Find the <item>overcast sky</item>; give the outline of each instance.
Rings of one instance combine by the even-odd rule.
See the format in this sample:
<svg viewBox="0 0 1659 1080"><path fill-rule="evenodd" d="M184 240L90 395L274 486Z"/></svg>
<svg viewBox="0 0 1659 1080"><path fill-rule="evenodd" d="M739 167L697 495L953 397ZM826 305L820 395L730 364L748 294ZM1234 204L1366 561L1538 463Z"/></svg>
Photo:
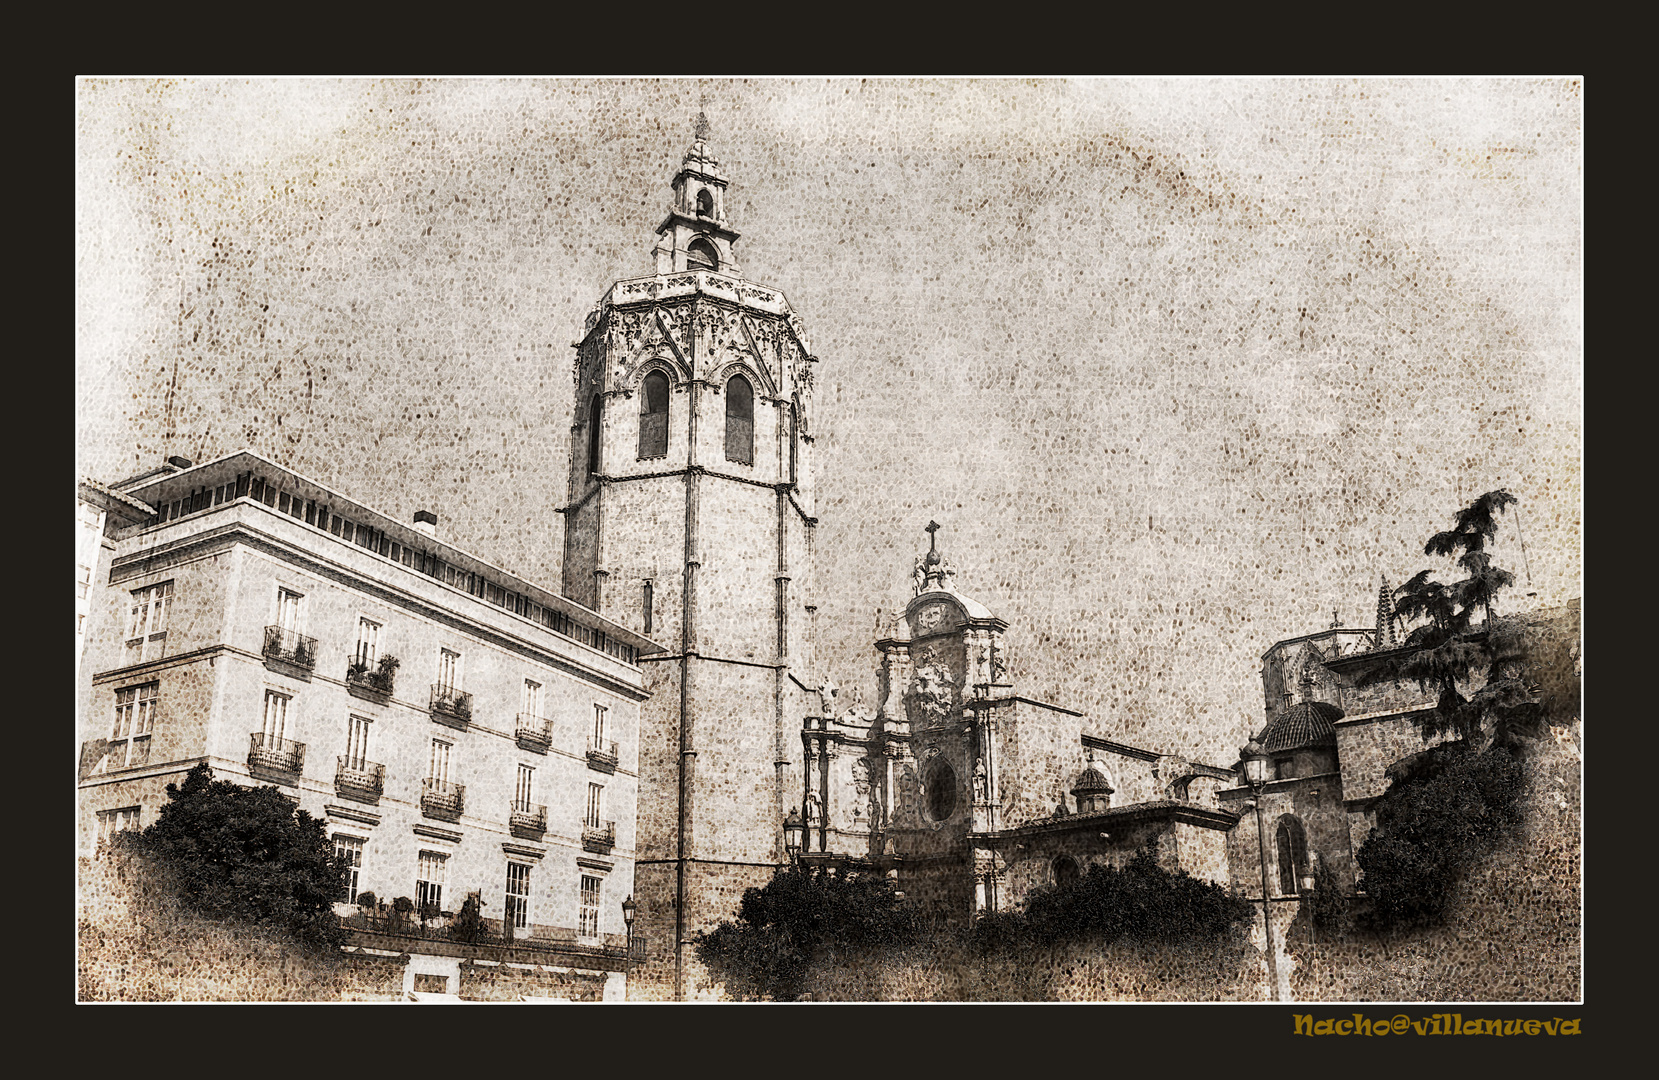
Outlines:
<svg viewBox="0 0 1659 1080"><path fill-rule="evenodd" d="M930 517L964 590L1008 620L1010 668L1023 693L1087 712L1101 735L1223 763L1263 718L1258 658L1274 641L1341 624L1371 626L1380 572L1396 583L1429 566L1457 575L1421 547L1472 496L1501 486L1519 497L1494 550L1521 581L1501 610L1552 604L1581 593L1583 87L1575 80L796 80L279 80L82 81L77 88L77 470L111 481L181 453L200 462L247 446L403 520L432 507L448 540L557 589L569 446L572 343L612 280L649 275L654 232L704 98L745 277L783 290L806 324L818 366L820 658L838 683L873 688L873 613L903 604Z"/></svg>

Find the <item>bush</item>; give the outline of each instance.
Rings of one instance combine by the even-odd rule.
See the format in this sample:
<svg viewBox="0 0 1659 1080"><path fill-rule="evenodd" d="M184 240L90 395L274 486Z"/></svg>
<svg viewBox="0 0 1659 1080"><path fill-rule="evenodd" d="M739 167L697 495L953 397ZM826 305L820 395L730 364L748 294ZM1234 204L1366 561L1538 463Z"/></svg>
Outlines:
<svg viewBox="0 0 1659 1080"><path fill-rule="evenodd" d="M1523 769L1509 750L1499 745L1477 755L1465 742L1453 742L1426 753L1400 775L1376 804L1376 825L1356 855L1362 874L1360 885L1373 902L1367 921L1375 929L1437 924L1443 921L1448 895L1469 866L1517 829L1522 817Z"/></svg>
<svg viewBox="0 0 1659 1080"><path fill-rule="evenodd" d="M346 863L335 855L322 823L299 809L275 787L247 787L214 779L205 762L193 768L182 785L167 784L168 802L162 807L157 821L142 833L134 847L163 865L184 903L205 916L279 928L296 941L319 946L339 945L344 936L332 904L345 888Z"/></svg>
<svg viewBox="0 0 1659 1080"><path fill-rule="evenodd" d="M879 874L851 872L835 874L794 870L780 871L764 888L746 890L736 918L699 935L695 947L699 959L732 996L746 1000L797 1000L807 991L814 965L834 965L850 957L878 950L901 950L917 943L921 928L915 914L896 894L893 885Z"/></svg>
<svg viewBox="0 0 1659 1080"><path fill-rule="evenodd" d="M358 894L356 901L357 905L362 909L368 911L373 911L377 909L378 905L378 897L371 891L365 891Z"/></svg>
<svg viewBox="0 0 1659 1080"><path fill-rule="evenodd" d="M481 912L482 902L478 893L474 892L467 895L460 909L451 922L447 932L451 939L463 942L476 942L484 939L488 934L487 927Z"/></svg>
<svg viewBox="0 0 1659 1080"><path fill-rule="evenodd" d="M1048 946L1077 941L1108 943L1122 941L1156 944L1181 944L1221 939L1252 918L1250 903L1213 883L1166 870L1157 863L1155 842L1137 852L1123 869L1095 863L1076 881L1033 889L1020 911L982 915L975 925L971 942L979 952L1015 952L1033 945Z"/></svg>

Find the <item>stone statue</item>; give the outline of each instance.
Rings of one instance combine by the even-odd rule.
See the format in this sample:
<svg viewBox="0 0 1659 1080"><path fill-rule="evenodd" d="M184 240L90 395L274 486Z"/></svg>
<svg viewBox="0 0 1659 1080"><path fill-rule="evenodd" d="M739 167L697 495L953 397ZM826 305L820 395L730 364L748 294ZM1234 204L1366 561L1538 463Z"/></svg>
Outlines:
<svg viewBox="0 0 1659 1080"><path fill-rule="evenodd" d="M820 716L832 719L835 715L835 704L834 699L838 693L838 687L830 680L826 679L820 686L817 692L820 698Z"/></svg>
<svg viewBox="0 0 1659 1080"><path fill-rule="evenodd" d="M987 779L983 761L978 761L975 765L972 781L975 801L982 804L989 802Z"/></svg>
<svg viewBox="0 0 1659 1080"><path fill-rule="evenodd" d="M918 555L915 560L913 571L914 594L919 595L926 589L926 571L923 556Z"/></svg>

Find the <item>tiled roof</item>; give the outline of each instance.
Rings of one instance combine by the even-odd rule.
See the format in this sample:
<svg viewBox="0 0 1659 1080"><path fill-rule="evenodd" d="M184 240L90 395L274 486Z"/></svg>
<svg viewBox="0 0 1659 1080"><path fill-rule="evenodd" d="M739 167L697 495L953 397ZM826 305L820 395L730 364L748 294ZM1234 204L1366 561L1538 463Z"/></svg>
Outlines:
<svg viewBox="0 0 1659 1080"><path fill-rule="evenodd" d="M1343 717L1342 710L1325 702L1303 701L1291 706L1269 723L1258 740L1265 752L1271 753L1308 747L1336 745L1336 735L1332 722Z"/></svg>

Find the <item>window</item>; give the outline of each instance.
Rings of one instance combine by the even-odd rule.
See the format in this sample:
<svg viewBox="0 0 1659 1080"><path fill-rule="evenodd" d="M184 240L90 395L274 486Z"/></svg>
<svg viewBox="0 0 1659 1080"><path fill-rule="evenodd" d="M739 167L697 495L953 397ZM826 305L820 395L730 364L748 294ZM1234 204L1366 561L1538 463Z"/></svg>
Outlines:
<svg viewBox="0 0 1659 1080"><path fill-rule="evenodd" d="M157 659L164 651L174 582L169 581L133 591L126 636L127 662L134 663Z"/></svg>
<svg viewBox="0 0 1659 1080"><path fill-rule="evenodd" d="M588 421L587 460L589 474L595 474L601 471L601 452L602 398L596 394L590 400Z"/></svg>
<svg viewBox="0 0 1659 1080"><path fill-rule="evenodd" d="M719 270L719 257L715 248L707 239L699 237L691 242L687 248L687 270Z"/></svg>
<svg viewBox="0 0 1659 1080"><path fill-rule="evenodd" d="M346 768L360 772L366 769L371 722L370 718L356 715L348 717L348 730L344 764Z"/></svg>
<svg viewBox="0 0 1659 1080"><path fill-rule="evenodd" d="M585 937L597 937L599 932L599 910L602 879L595 876L581 875L578 935Z"/></svg>
<svg viewBox="0 0 1659 1080"><path fill-rule="evenodd" d="M101 811L97 813L97 839L101 843L112 839L117 832L128 830L138 830L142 828L141 821L142 809L139 805L124 808Z"/></svg>
<svg viewBox="0 0 1659 1080"><path fill-rule="evenodd" d="M944 821L950 818L954 811L958 798L956 773L948 763L941 760L937 762L929 772L927 778L926 804L929 818L935 821Z"/></svg>
<svg viewBox="0 0 1659 1080"><path fill-rule="evenodd" d="M533 802L533 787L534 767L524 764L518 764L513 810L527 813Z"/></svg>
<svg viewBox="0 0 1659 1080"><path fill-rule="evenodd" d="M796 394L791 404L789 414L790 435L789 454L789 483L798 483L799 444L800 440L799 426L800 410L799 394Z"/></svg>
<svg viewBox="0 0 1659 1080"><path fill-rule="evenodd" d="M642 386L638 454L639 459L661 458L667 456L669 404L669 382L667 376L658 370L646 376Z"/></svg>
<svg viewBox="0 0 1659 1080"><path fill-rule="evenodd" d="M1276 836L1277 859L1280 895L1292 896L1300 894L1300 878L1307 873L1308 860L1305 835L1301 822L1293 815L1285 815L1279 819Z"/></svg>
<svg viewBox="0 0 1659 1080"><path fill-rule="evenodd" d="M449 779L452 746L450 742L434 739L431 745L431 752L428 775L430 779L446 783Z"/></svg>
<svg viewBox="0 0 1659 1080"><path fill-rule="evenodd" d="M595 703L592 735L596 748L604 749L607 730L607 707Z"/></svg>
<svg viewBox="0 0 1659 1080"><path fill-rule="evenodd" d="M742 375L735 375L728 381L725 395L726 433L725 460L747 465L753 463L754 430L753 413L753 391L749 382Z"/></svg>
<svg viewBox="0 0 1659 1080"><path fill-rule="evenodd" d="M526 929L529 923L528 913L530 865L509 862L507 869L505 913L508 925L515 929Z"/></svg>
<svg viewBox="0 0 1659 1080"><path fill-rule="evenodd" d="M159 693L159 683L153 682L116 690L115 717L108 761L117 768L148 763L150 741L156 716Z"/></svg>
<svg viewBox="0 0 1659 1080"><path fill-rule="evenodd" d="M356 658L360 663L372 667L375 663L378 656L378 642L381 625L369 619L360 617Z"/></svg>
<svg viewBox="0 0 1659 1080"><path fill-rule="evenodd" d="M267 689L265 699L263 734L268 744L274 739L280 741L285 737L286 727L286 714L290 696Z"/></svg>
<svg viewBox="0 0 1659 1080"><path fill-rule="evenodd" d="M603 793L603 785L595 783L589 783L584 823L585 827L595 829L600 828L601 820Z"/></svg>
<svg viewBox="0 0 1659 1080"><path fill-rule="evenodd" d="M1066 884L1077 880L1079 876L1079 866L1075 859L1068 855L1063 855L1054 860L1052 867L1055 883L1060 884Z"/></svg>
<svg viewBox="0 0 1659 1080"><path fill-rule="evenodd" d="M1275 780L1280 780L1293 778L1293 757L1283 757L1274 759L1273 766Z"/></svg>
<svg viewBox="0 0 1659 1080"><path fill-rule="evenodd" d="M340 899L344 903L356 903L359 890L359 878L364 847L364 839L341 834L337 834L334 838L336 856L346 862L348 867L344 886Z"/></svg>
<svg viewBox="0 0 1659 1080"><path fill-rule="evenodd" d="M441 691L447 694L454 690L458 681L460 654L448 649L441 649L438 673L438 680Z"/></svg>
<svg viewBox="0 0 1659 1080"><path fill-rule="evenodd" d="M447 868L448 856L442 853L422 850L419 855L416 895L417 911L422 918L431 917L442 910L442 894L447 881Z"/></svg>
<svg viewBox="0 0 1659 1080"><path fill-rule="evenodd" d="M277 616L277 625L283 630L296 632L301 629L300 615L303 595L285 588L280 588L278 593Z"/></svg>
<svg viewBox="0 0 1659 1080"><path fill-rule="evenodd" d="M532 718L540 718L541 712L542 684L528 679L524 683L524 688L521 712Z"/></svg>
<svg viewBox="0 0 1659 1080"><path fill-rule="evenodd" d="M642 608L643 612L643 634L650 635L653 631L654 585L652 581L647 580L643 582Z"/></svg>

